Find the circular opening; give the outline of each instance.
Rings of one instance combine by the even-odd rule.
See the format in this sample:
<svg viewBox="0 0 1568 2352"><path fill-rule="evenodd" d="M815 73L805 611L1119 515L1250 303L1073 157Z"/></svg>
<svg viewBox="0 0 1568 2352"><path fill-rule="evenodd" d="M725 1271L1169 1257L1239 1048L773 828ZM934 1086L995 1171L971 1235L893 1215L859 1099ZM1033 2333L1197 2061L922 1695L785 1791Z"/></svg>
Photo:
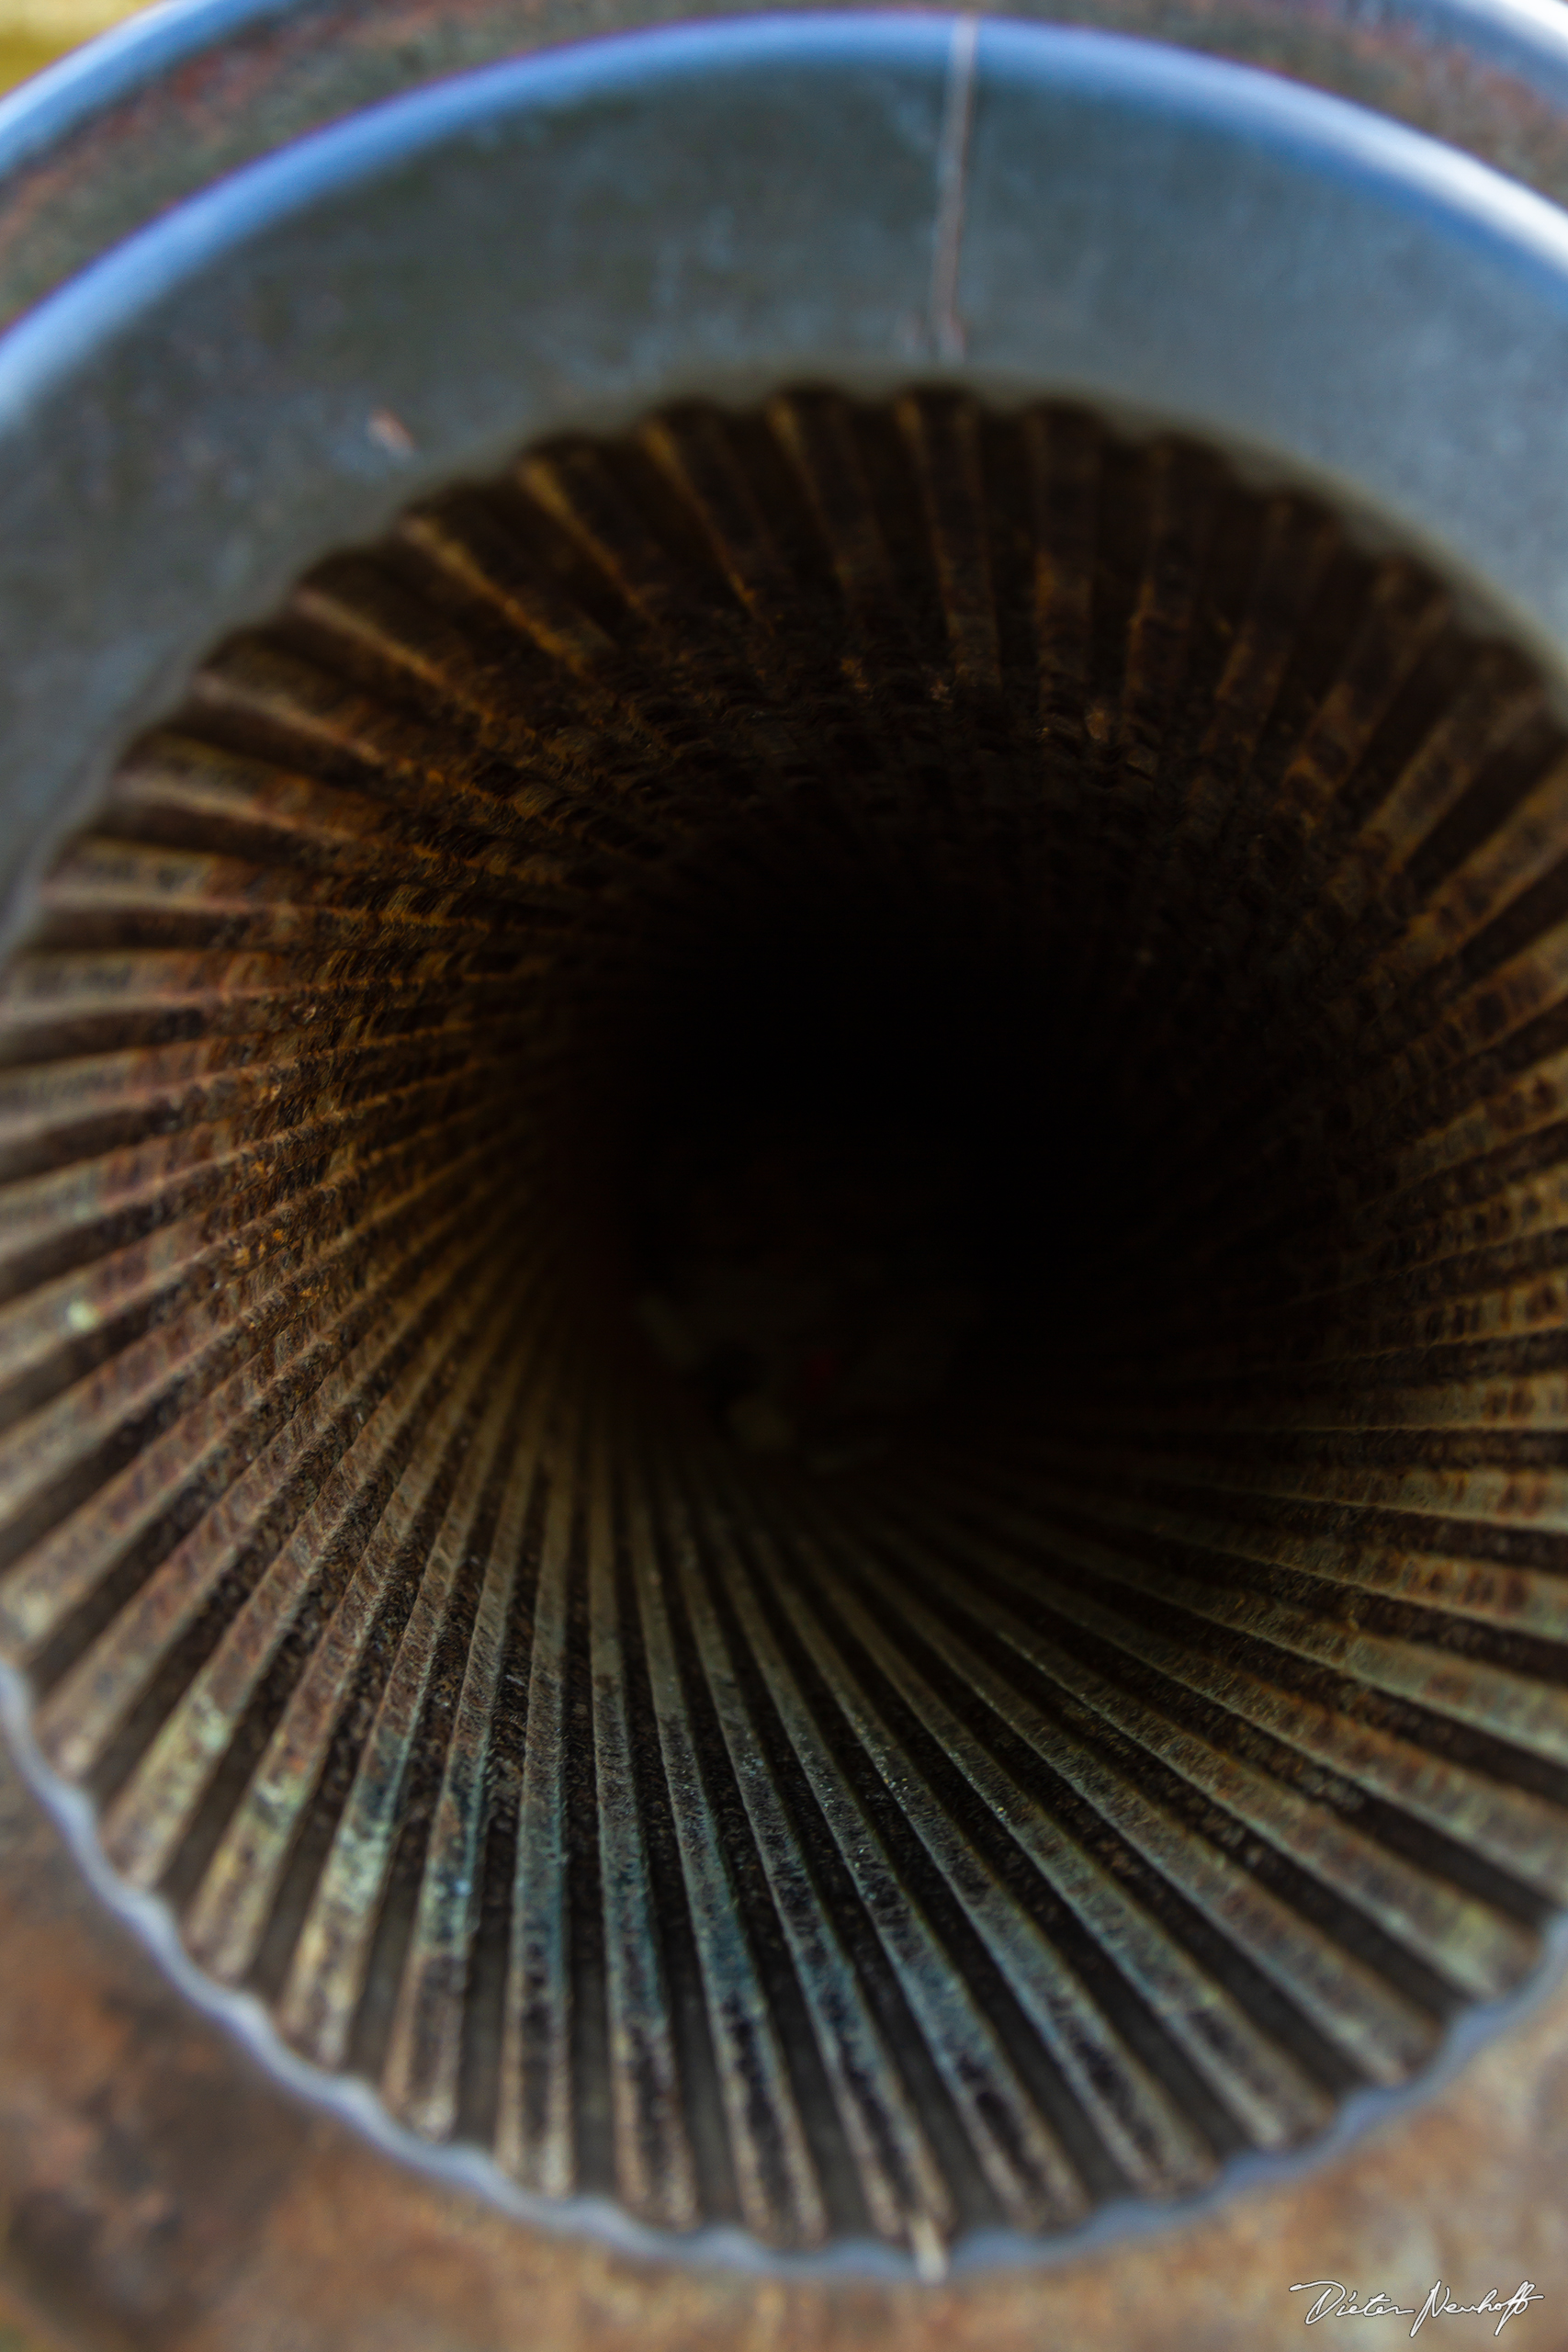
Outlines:
<svg viewBox="0 0 1568 2352"><path fill-rule="evenodd" d="M59 860L5 983L0 1626L53 1772L89 1792L112 1869L164 1897L200 1970L258 1995L295 2052L372 2082L387 2112L429 2140L477 2143L526 2191L604 2197L660 2230L732 2224L781 2251L880 2238L931 2269L967 2231L1066 2232L1107 2200L1192 2191L1237 2154L1312 2142L1351 2093L1417 2074L1457 2014L1521 1984L1568 1881L1562 1514L1568 763L1540 679L1414 560L1368 552L1314 499L1251 489L1188 439L1130 440L1064 404L1004 416L937 392L875 406L801 391L746 416L683 407L615 441L563 441L408 514L383 544L318 566L272 623L221 646Z"/></svg>

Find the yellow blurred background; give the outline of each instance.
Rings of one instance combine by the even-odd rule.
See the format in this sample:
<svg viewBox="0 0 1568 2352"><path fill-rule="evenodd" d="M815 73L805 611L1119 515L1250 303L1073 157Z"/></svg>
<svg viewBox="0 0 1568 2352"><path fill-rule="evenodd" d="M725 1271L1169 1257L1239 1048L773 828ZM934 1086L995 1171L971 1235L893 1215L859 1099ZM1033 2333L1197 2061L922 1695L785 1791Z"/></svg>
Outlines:
<svg viewBox="0 0 1568 2352"><path fill-rule="evenodd" d="M0 0L0 91L11 88L63 53L140 10L145 0Z"/></svg>

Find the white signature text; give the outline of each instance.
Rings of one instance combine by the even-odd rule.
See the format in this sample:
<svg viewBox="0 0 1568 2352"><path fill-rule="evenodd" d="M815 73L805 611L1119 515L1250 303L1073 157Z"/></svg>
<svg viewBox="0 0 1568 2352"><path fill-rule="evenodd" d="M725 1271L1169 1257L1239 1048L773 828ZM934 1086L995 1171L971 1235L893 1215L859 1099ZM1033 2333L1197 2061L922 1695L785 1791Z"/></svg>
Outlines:
<svg viewBox="0 0 1568 2352"><path fill-rule="evenodd" d="M1381 2291L1363 2305L1355 2290L1339 2282L1322 2279L1292 2285L1292 2293L1318 2291L1317 2300L1305 2312L1305 2324L1309 2326L1325 2318L1413 2316L1414 2324L1409 2333L1413 2338L1427 2319L1438 2316L1473 2314L1499 2314L1494 2335L1500 2335L1506 2320L1522 2312L1530 2302L1545 2299L1533 2282L1524 2279L1509 2299L1501 2301L1494 2287L1477 2302L1466 2305L1452 2301L1441 2281L1435 2283L1423 2306L1399 2306Z"/></svg>

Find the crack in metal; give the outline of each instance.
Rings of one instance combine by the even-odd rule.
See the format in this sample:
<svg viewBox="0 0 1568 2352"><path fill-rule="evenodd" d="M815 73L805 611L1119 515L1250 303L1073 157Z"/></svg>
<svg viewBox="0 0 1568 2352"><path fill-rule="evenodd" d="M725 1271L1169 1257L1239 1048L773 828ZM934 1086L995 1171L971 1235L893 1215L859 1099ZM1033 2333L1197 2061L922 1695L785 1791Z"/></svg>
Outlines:
<svg viewBox="0 0 1568 2352"><path fill-rule="evenodd" d="M958 281L962 253L970 140L973 118L979 20L976 15L962 15L953 20L936 175L937 200L930 304L931 342L939 359L960 362L965 355L965 329L958 309Z"/></svg>

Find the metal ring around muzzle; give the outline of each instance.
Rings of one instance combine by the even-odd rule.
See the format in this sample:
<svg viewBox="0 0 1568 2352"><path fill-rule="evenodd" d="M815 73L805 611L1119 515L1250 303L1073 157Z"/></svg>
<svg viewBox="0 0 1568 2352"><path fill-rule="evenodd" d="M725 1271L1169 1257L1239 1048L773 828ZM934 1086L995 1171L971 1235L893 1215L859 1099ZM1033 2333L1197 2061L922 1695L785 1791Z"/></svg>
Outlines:
<svg viewBox="0 0 1568 2352"><path fill-rule="evenodd" d="M107 254L0 345L0 810L9 942L11 1349L0 1594L8 1720L96 1883L168 1967L311 2096L343 2098L367 2129L536 2218L645 2251L932 2275L1128 2225L1362 2121L1512 2013L1556 1949L1566 1827L1553 1134L1559 776L1568 677L1568 223L1543 200L1415 132L1269 76L1102 34L978 20L842 16L714 23L507 64L373 108L247 168ZM833 984L858 999L919 934L956 940L940 984L994 1026L996 1003L1054 1006L1078 1102L1102 1035L1173 1142L1169 1196L1139 1193L1139 1247L1219 1268L1107 1370L1100 1405L1057 1382L1049 1442L992 1402L974 1452L875 1470L904 1409L788 1453L842 1375L840 1325L777 1355L756 1336L772 1307L716 1308L736 1245L673 1243L637 1278L662 1371L687 1382L675 1439L652 1407L598 1397L549 1442L554 1486L523 1489L546 1398L575 1397L572 1346L510 1358L484 1314L439 1321L460 1191L406 1151L392 1112L367 1113L352 1182L337 1143L203 1273L148 1238L197 1216L196 1166L401 1091L469 1149L458 1080L422 1097L445 1037L495 1034L524 1105L558 1080L520 1007L542 972L570 1000L572 1054L623 991L678 1008L691 940L761 1022L784 1021L746 927L810 963L797 907L887 905L834 933ZM366 1566L303 1510L202 1588L204 1651L175 1591L282 1437L258 1421L194 1468L193 1317L229 1284L257 1346L330 1290L344 1363L380 1326L359 1321L367 1275L322 1270L384 1219L442 1379L412 1403L378 1471L404 1548ZM513 1906L491 1961L494 2065L515 2098L462 2092L464 2020L488 1917L479 1884L509 1804ZM294 1541L304 1577L268 1713L215 1695ZM550 1247L464 1279L555 1331ZM984 1282L968 1261L918 1282L925 1353ZM530 1176L528 1131L473 1178L473 1231ZM357 1728L301 1728L341 1645ZM340 1400L345 1430L401 1396L402 1356ZM529 1690L509 1784L476 1725ZM396 1898L395 1849L416 1815L434 1861ZM370 935L388 909L475 936ZM1115 924L1131 907L1148 971L1117 966ZM439 1019L407 975L450 959ZM615 1034L626 1068L657 1057L629 1012ZM840 1238L832 1279L853 1289L861 1241Z"/></svg>

